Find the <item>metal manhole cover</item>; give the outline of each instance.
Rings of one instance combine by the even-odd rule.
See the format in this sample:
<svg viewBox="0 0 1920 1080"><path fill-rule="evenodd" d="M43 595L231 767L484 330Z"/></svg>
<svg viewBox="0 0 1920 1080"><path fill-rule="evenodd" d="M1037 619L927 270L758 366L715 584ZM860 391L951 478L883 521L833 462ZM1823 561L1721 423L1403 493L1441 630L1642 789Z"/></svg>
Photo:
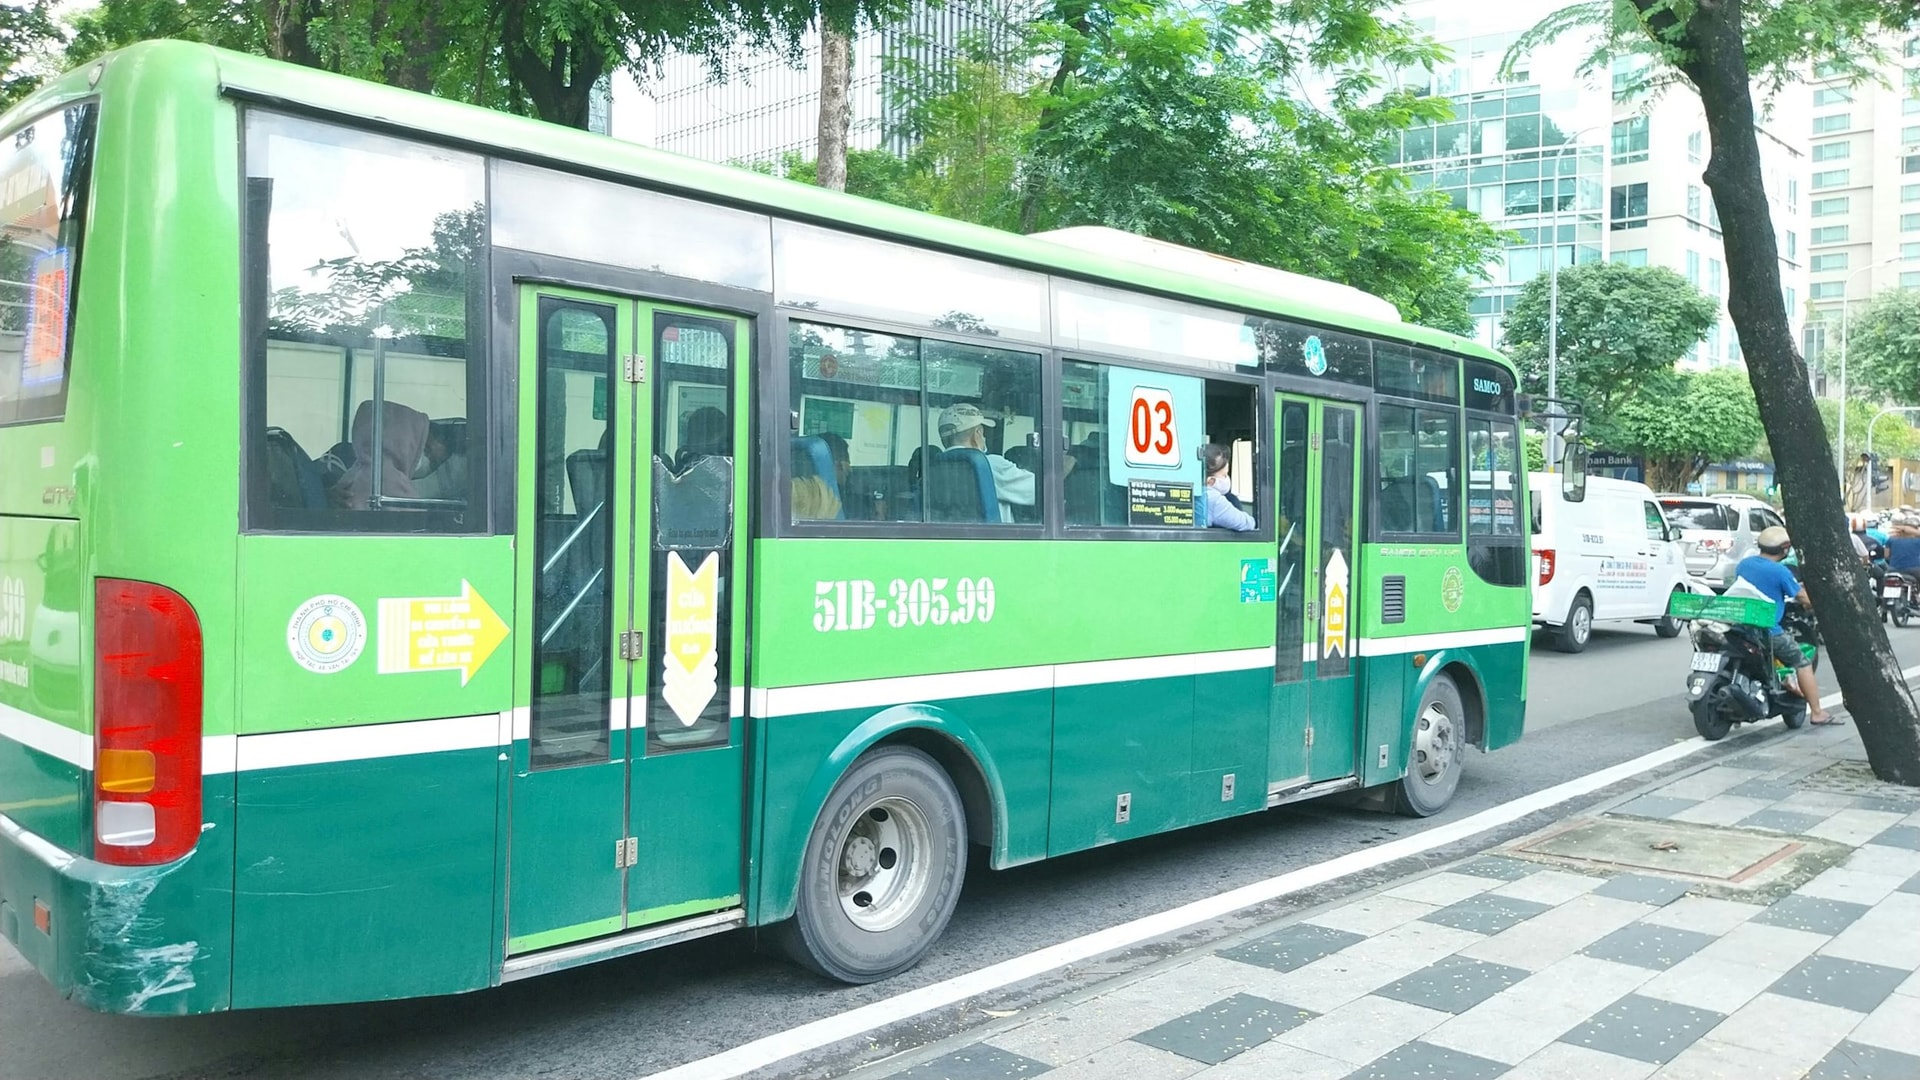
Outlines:
<svg viewBox="0 0 1920 1080"><path fill-rule="evenodd" d="M1534 841L1519 850L1592 865L1625 868L1736 884L1746 882L1806 848L1806 842L1786 837L1768 837L1717 828L1671 823L1603 818L1590 820Z"/></svg>

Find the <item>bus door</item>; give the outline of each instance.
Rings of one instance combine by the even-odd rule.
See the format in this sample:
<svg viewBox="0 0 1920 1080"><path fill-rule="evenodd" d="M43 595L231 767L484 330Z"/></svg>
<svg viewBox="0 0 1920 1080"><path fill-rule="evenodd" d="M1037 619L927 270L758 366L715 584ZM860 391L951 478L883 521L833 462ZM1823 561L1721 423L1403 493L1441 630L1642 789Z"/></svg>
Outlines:
<svg viewBox="0 0 1920 1080"><path fill-rule="evenodd" d="M516 696L507 889L507 951L521 953L738 905L742 891L743 785L740 712L730 678L745 626L733 584L733 537L743 517L744 486L734 481L748 325L733 316L554 287L525 286L520 297L519 625L516 661L526 689Z"/></svg>
<svg viewBox="0 0 1920 1080"><path fill-rule="evenodd" d="M1357 774L1358 693L1353 660L1359 590L1358 505L1361 413L1359 405L1282 394L1276 400L1278 521L1276 669L1270 721L1270 794L1276 794Z"/></svg>

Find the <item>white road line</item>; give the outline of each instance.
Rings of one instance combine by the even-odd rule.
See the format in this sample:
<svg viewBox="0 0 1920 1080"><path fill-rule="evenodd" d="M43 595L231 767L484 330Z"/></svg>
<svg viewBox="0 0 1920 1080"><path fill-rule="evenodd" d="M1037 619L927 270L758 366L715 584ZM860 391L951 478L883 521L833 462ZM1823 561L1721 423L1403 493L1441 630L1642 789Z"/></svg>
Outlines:
<svg viewBox="0 0 1920 1080"><path fill-rule="evenodd" d="M1180 931L1239 910L1461 841L1686 757L1713 745L1696 737L1414 835L1355 852L1031 952L965 974L749 1042L736 1048L647 1076L642 1080L731 1080L779 1062L1072 964ZM1841 694L1823 695L1822 706L1838 704ZM1909 680L1920 674L1918 665L1901 672Z"/></svg>

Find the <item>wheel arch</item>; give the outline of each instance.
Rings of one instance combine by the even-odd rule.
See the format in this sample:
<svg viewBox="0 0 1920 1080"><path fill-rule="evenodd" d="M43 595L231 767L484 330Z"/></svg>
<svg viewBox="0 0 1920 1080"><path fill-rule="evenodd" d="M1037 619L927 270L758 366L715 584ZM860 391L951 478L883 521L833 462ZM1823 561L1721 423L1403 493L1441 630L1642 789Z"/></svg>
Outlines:
<svg viewBox="0 0 1920 1080"><path fill-rule="evenodd" d="M946 709L909 703L880 710L847 732L812 773L783 829L770 829L762 841L762 866L780 869L760 882L757 923L775 922L792 916L801 869L800 856L832 789L861 756L878 747L896 745L914 748L930 756L947 774L962 802L970 844L985 843L991 851L991 865L1003 865L1007 842L1004 786L997 763L967 722Z"/></svg>
<svg viewBox="0 0 1920 1080"><path fill-rule="evenodd" d="M1420 704L1433 681L1441 675L1449 676L1459 692L1465 712L1465 743L1484 749L1487 713L1484 681L1470 654L1465 652L1443 651L1430 658L1417 677L1413 693L1408 695L1409 709L1405 720L1407 735L1405 745L1411 746L1411 735L1418 718Z"/></svg>

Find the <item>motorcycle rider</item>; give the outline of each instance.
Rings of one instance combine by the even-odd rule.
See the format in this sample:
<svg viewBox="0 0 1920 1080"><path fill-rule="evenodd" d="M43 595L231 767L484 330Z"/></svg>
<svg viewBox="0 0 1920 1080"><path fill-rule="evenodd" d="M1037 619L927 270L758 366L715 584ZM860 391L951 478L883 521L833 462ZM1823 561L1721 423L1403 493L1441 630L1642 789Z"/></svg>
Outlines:
<svg viewBox="0 0 1920 1080"><path fill-rule="evenodd" d="M1819 725L1840 723L1821 707L1817 682L1810 663L1795 640L1781 625L1786 603L1792 601L1811 606L1808 594L1790 570L1781 565L1793 547L1786 529L1780 526L1772 526L1763 530L1757 538L1758 552L1743 559L1737 566L1737 577L1776 605L1776 621L1771 633L1772 654L1778 661L1794 670L1800 694L1808 703L1810 723Z"/></svg>

